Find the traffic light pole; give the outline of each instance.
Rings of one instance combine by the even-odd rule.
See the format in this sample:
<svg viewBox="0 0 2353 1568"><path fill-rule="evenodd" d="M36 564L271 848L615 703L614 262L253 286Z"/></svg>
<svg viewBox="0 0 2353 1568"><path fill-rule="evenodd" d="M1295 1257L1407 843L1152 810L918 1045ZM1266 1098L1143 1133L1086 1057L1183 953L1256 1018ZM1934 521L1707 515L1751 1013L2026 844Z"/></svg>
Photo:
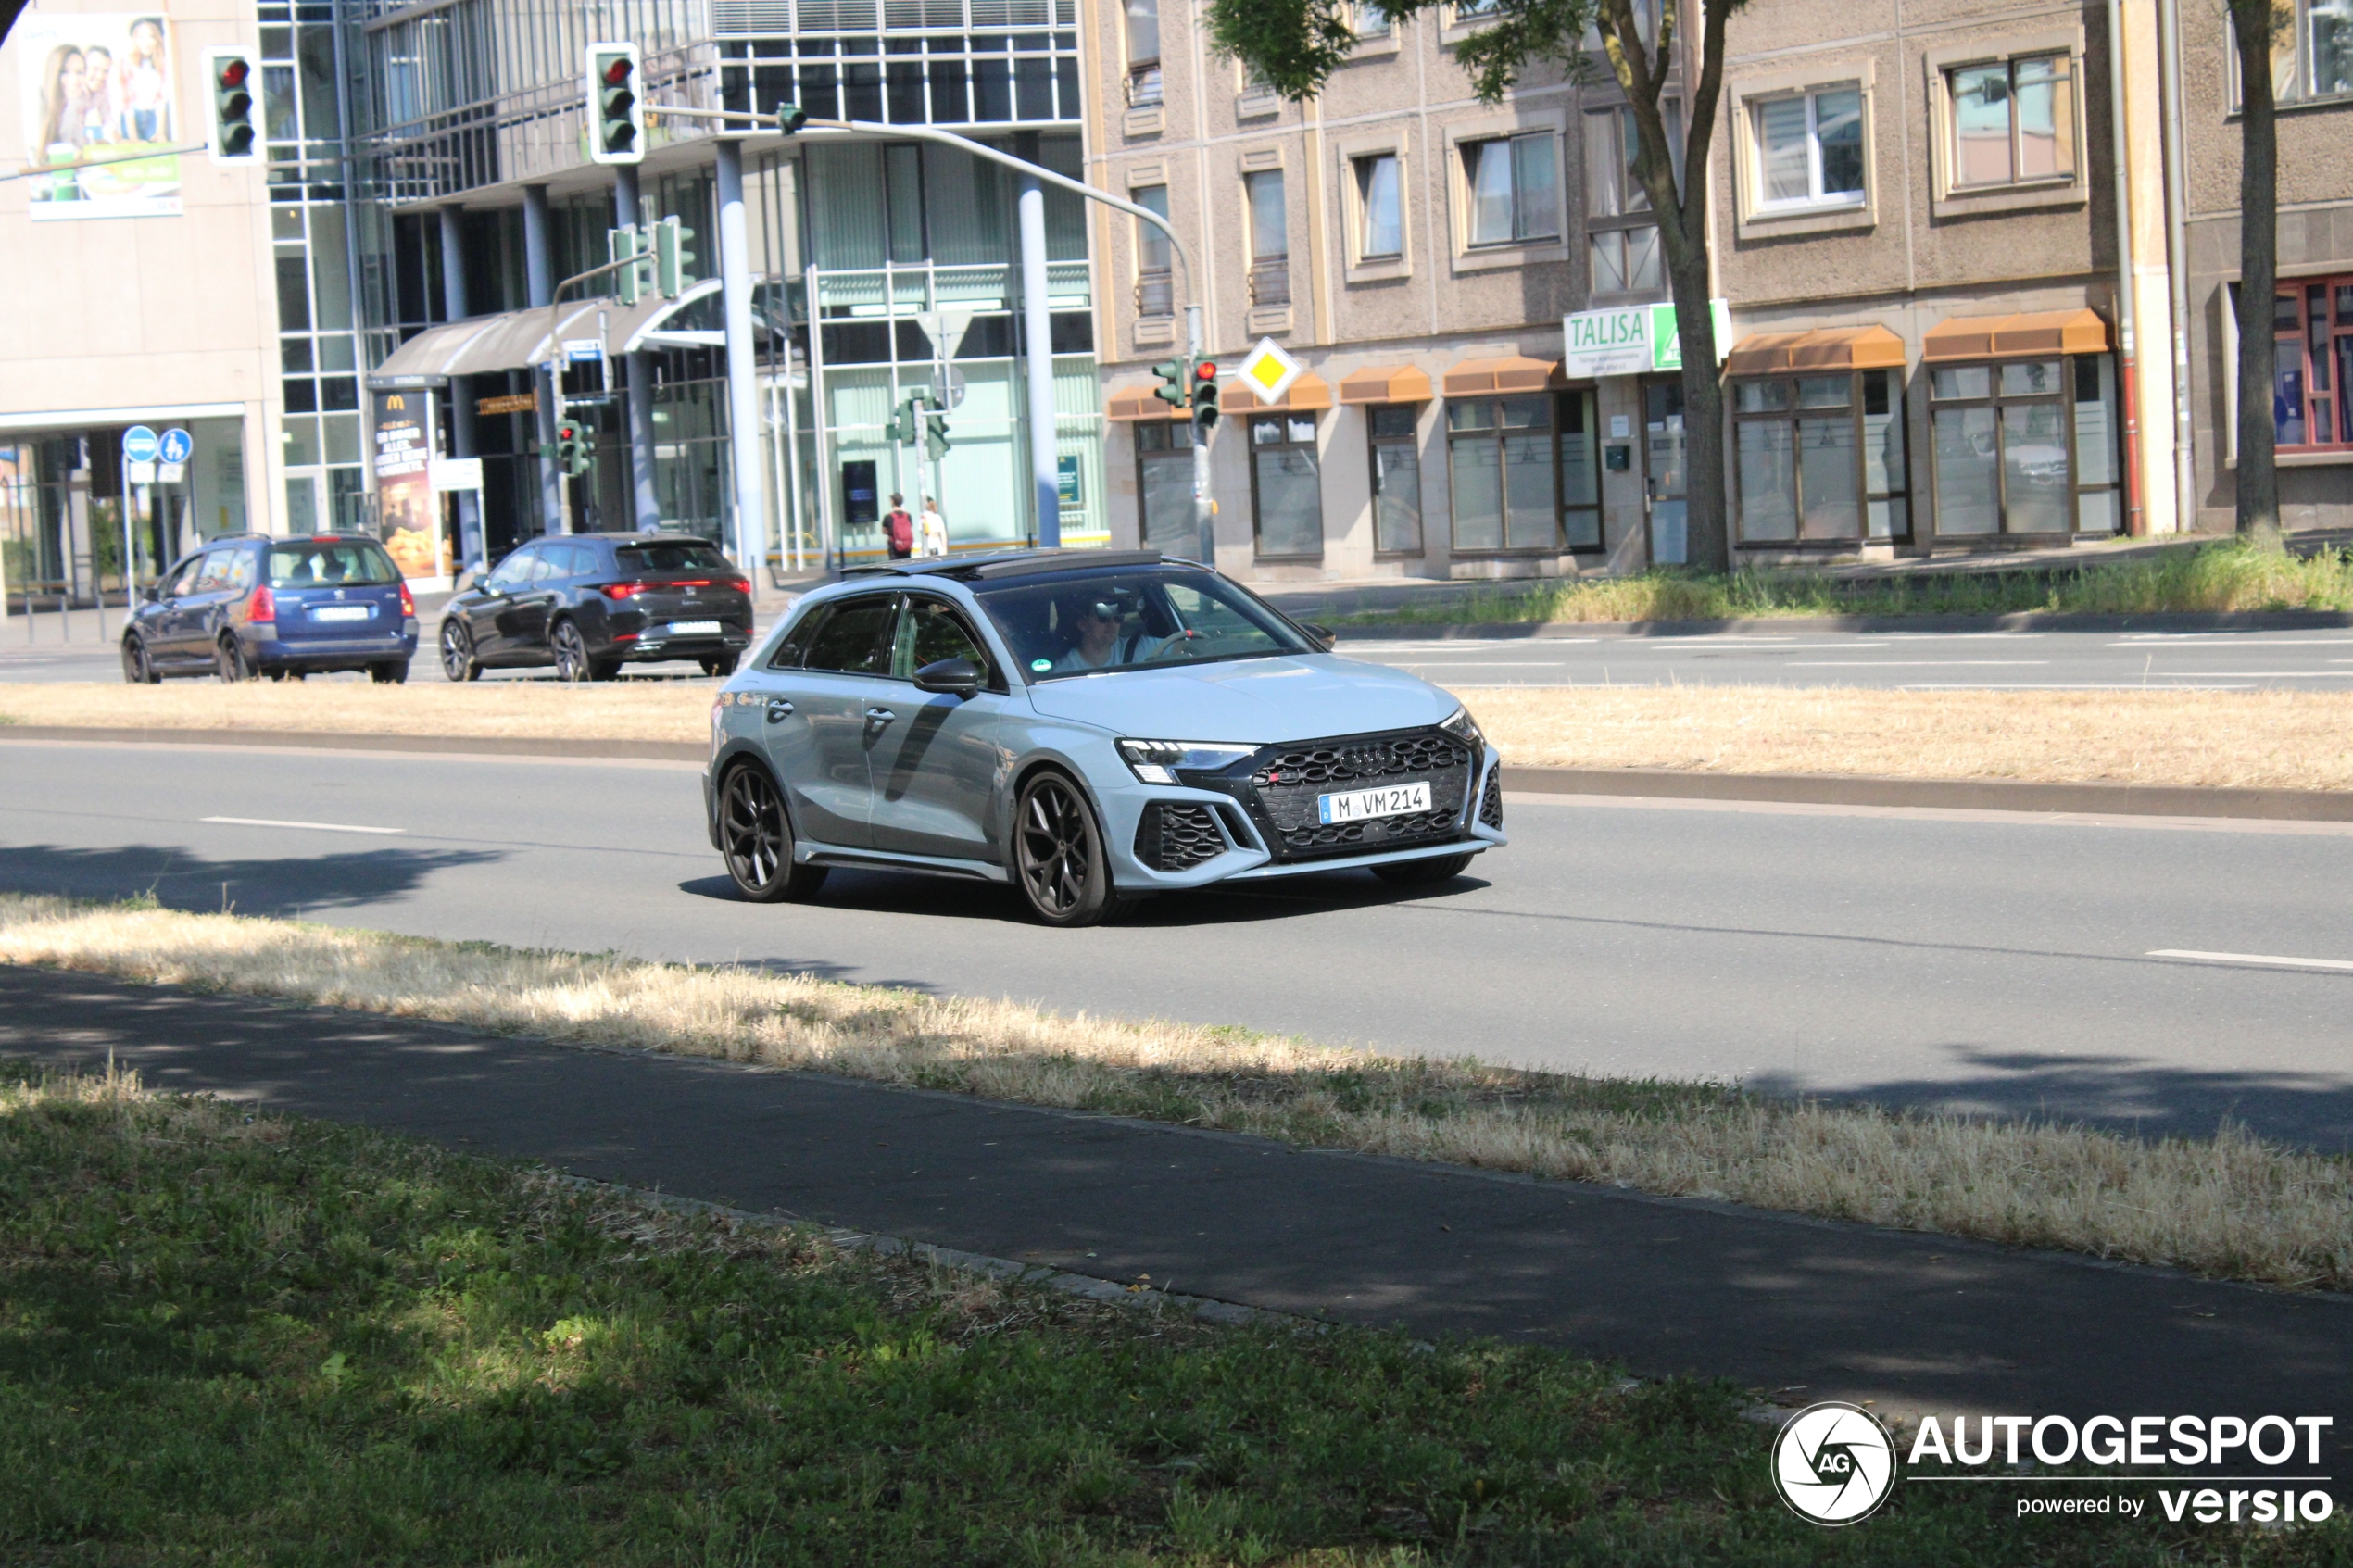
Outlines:
<svg viewBox="0 0 2353 1568"><path fill-rule="evenodd" d="M953 147L1137 218L1156 227L1167 237L1183 276L1187 296L1197 298L1189 247L1168 220L1148 208L991 146L935 127L805 118L804 129L899 140L915 140ZM1193 450L1195 517L1202 561L1214 565L1214 521L1215 508L1211 490L1211 470L1205 434L1195 427ZM747 131L776 127L774 114L648 105L654 114L724 122ZM1191 302L1186 308L1189 361L1197 362L1204 353L1202 306Z"/></svg>

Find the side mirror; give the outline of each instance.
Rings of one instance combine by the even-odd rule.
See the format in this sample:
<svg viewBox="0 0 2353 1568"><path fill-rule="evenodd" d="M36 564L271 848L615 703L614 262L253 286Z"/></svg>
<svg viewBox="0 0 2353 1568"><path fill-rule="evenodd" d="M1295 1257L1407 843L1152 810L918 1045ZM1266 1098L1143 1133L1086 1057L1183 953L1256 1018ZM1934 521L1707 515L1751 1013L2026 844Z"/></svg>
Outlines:
<svg viewBox="0 0 2353 1568"><path fill-rule="evenodd" d="M916 689L924 693L953 695L961 699L968 699L977 695L982 682L982 672L967 659L957 657L935 662L919 669L912 677Z"/></svg>
<svg viewBox="0 0 2353 1568"><path fill-rule="evenodd" d="M140 591L140 597L143 603L153 604L160 602L160 585L152 583L143 587Z"/></svg>
<svg viewBox="0 0 2353 1568"><path fill-rule="evenodd" d="M1318 623L1303 622L1300 625L1320 646L1325 651L1329 651L1336 644L1338 635L1330 629Z"/></svg>

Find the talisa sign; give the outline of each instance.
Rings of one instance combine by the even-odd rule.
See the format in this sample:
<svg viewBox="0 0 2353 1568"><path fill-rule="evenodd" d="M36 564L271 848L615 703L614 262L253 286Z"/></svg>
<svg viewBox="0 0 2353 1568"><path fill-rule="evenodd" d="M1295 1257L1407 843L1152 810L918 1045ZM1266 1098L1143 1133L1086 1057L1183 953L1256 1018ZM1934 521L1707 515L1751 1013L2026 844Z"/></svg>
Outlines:
<svg viewBox="0 0 2353 1568"><path fill-rule="evenodd" d="M1565 317L1565 377L1581 379L1680 370L1682 359L1674 307L1667 303L1575 313ZM1718 362L1729 352L1730 334L1728 301L1711 301Z"/></svg>

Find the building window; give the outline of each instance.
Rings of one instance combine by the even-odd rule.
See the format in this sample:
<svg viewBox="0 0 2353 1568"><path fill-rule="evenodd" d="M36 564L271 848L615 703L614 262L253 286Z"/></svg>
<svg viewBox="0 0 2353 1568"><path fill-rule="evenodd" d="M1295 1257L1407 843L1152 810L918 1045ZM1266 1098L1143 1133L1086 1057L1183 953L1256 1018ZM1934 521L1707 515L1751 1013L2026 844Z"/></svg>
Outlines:
<svg viewBox="0 0 2353 1568"><path fill-rule="evenodd" d="M2281 288L2275 298L2275 441L2279 449L2328 449L2353 446L2353 400L2347 397L2347 382L2353 382L2353 276L2292 281Z"/></svg>
<svg viewBox="0 0 2353 1568"><path fill-rule="evenodd" d="M1955 191L2072 180L2075 169L2076 117L2070 56L2062 52L1950 67L1945 71L1948 119L1950 185Z"/></svg>
<svg viewBox="0 0 2353 1568"><path fill-rule="evenodd" d="M2116 533L2120 525L2117 398L2112 356L2099 355L1930 367L1937 534L1941 537Z"/></svg>
<svg viewBox="0 0 2353 1568"><path fill-rule="evenodd" d="M1557 239L1560 232L1558 175L1554 132L1546 131L1464 144L1461 149L1467 198L1466 243L1472 247Z"/></svg>
<svg viewBox="0 0 2353 1568"><path fill-rule="evenodd" d="M1366 410L1374 501L1376 553L1383 555L1416 555L1422 551L1422 515L1417 428L1418 408L1413 405L1370 406Z"/></svg>
<svg viewBox="0 0 2353 1568"><path fill-rule="evenodd" d="M1251 244L1250 298L1253 307L1280 307L1291 302L1284 177L1281 169L1253 172L1245 176Z"/></svg>
<svg viewBox="0 0 2353 1568"><path fill-rule="evenodd" d="M1127 64L1126 89L1128 106L1135 107L1156 106L1164 101L1159 29L1158 0L1125 0Z"/></svg>
<svg viewBox="0 0 2353 1568"><path fill-rule="evenodd" d="M2293 10L2293 25L2284 25L2273 44L2273 95L2278 102L2299 102L2353 94L2353 5L2347 0L2281 0L2277 7L2284 24L2288 11ZM2228 46L2231 104L2234 113L2243 104L2234 24L2225 20L2233 29Z"/></svg>
<svg viewBox="0 0 2353 1568"><path fill-rule="evenodd" d="M1192 435L1189 420L1143 420L1135 425L1141 517L1141 547L1192 553L1199 546L1193 495Z"/></svg>
<svg viewBox="0 0 2353 1568"><path fill-rule="evenodd" d="M1374 0L1354 0L1348 8L1353 32L1358 39L1386 38L1392 33L1394 25L1391 17Z"/></svg>
<svg viewBox="0 0 2353 1568"><path fill-rule="evenodd" d="M1866 198L1862 92L1852 85L1751 102L1750 123L1756 154L1755 205L1760 210L1861 204Z"/></svg>
<svg viewBox="0 0 2353 1568"><path fill-rule="evenodd" d="M1599 549L1601 544L1597 434L1592 392L1579 389L1564 394L1450 399L1447 405L1449 465L1453 521L1453 549L1458 553Z"/></svg>
<svg viewBox="0 0 2353 1568"><path fill-rule="evenodd" d="M1358 202L1358 232L1357 259L1361 262L1402 259L1403 250L1400 159L1393 152L1356 158L1353 165Z"/></svg>
<svg viewBox="0 0 2353 1568"><path fill-rule="evenodd" d="M1639 153L1638 129L1630 107L1621 106L1586 115L1584 138L1591 289L1594 295L1656 294L1666 287L1657 227L1649 218L1650 198L1633 170ZM1678 157L1676 175L1679 191L1684 174L1680 162L1683 141L1679 103L1669 100L1660 106L1667 139Z"/></svg>
<svg viewBox="0 0 2353 1568"><path fill-rule="evenodd" d="M1312 412L1285 413L1249 419L1256 553L1261 559L1314 558L1322 555L1320 478L1315 445L1315 418Z"/></svg>
<svg viewBox="0 0 2353 1568"><path fill-rule="evenodd" d="M1733 383L1740 538L1745 544L1896 539L1909 537L1902 370L1875 369L1819 376L1753 378Z"/></svg>
<svg viewBox="0 0 2353 1568"><path fill-rule="evenodd" d="M1136 220L1138 267L1136 292L1138 315L1144 318L1166 318L1174 314L1171 241L1165 232L1139 218ZM1164 219L1169 214L1168 191L1165 185L1138 187L1129 193L1133 202Z"/></svg>

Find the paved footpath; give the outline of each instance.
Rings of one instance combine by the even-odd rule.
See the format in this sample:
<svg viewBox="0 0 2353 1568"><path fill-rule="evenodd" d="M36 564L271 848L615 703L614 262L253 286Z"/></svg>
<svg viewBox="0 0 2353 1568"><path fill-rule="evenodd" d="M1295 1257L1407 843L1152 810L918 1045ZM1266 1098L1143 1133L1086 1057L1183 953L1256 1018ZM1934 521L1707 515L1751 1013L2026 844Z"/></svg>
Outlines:
<svg viewBox="0 0 2353 1568"><path fill-rule="evenodd" d="M1404 1161L1293 1149L1259 1140L656 1054L566 1048L334 1010L298 1009L0 965L0 1055L89 1068L113 1056L158 1089L215 1092L295 1113L371 1124L484 1152L542 1160L579 1175L1269 1309L1548 1344L1623 1362L1637 1373L1728 1374L1778 1403L1869 1398L1887 1412L2332 1414L2340 1444L2353 1445L2353 1301L2217 1284L2067 1257Z"/></svg>

